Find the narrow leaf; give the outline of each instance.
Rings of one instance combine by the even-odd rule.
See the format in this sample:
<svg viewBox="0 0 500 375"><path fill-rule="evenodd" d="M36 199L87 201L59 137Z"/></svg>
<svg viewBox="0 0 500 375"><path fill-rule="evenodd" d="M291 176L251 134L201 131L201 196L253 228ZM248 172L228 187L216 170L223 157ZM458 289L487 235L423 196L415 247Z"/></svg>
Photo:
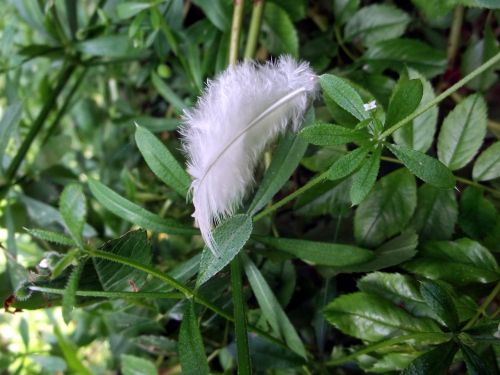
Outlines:
<svg viewBox="0 0 500 375"><path fill-rule="evenodd" d="M61 233L49 231L41 229L27 229L29 234L42 240L67 246L75 246L75 241L71 238Z"/></svg>
<svg viewBox="0 0 500 375"><path fill-rule="evenodd" d="M303 129L300 133L300 136L306 141L312 144L320 146L327 146L340 145L353 142L357 143L360 142L367 141L368 139L367 135L363 132L336 125L330 124L319 123Z"/></svg>
<svg viewBox="0 0 500 375"><path fill-rule="evenodd" d="M199 328L194 308L194 302L190 300L185 303L183 318L180 326L178 349L180 362L183 374L188 375L208 375L210 372L206 356L202 337Z"/></svg>
<svg viewBox="0 0 500 375"><path fill-rule="evenodd" d="M80 185L72 184L65 187L60 197L60 209L61 215L67 227L72 238L79 247L83 249L84 243L83 245L82 232L84 227L87 210L85 196Z"/></svg>
<svg viewBox="0 0 500 375"><path fill-rule="evenodd" d="M389 128L415 111L418 107L421 101L423 93L423 86L420 79L413 79L409 80L405 78L399 79L399 81L393 91L386 116L385 128Z"/></svg>
<svg viewBox="0 0 500 375"><path fill-rule="evenodd" d="M89 188L96 199L105 207L116 215L131 223L139 225L146 229L158 232L173 234L179 234L192 235L197 233L197 230L187 225L182 224L171 218L163 218L150 212L143 208L129 201L121 196L98 181L93 179L89 179Z"/></svg>
<svg viewBox="0 0 500 375"><path fill-rule="evenodd" d="M244 266L246 275L264 316L272 328L274 334L283 339L289 348L302 357L306 359L306 350L298 334L265 279L259 270L251 260L246 256L242 256Z"/></svg>
<svg viewBox="0 0 500 375"><path fill-rule="evenodd" d="M190 178L163 143L148 130L137 125L135 135L135 139L138 147L146 162L153 172L158 177L166 184L171 187L183 197L186 197L190 182Z"/></svg>
<svg viewBox="0 0 500 375"><path fill-rule="evenodd" d="M15 102L6 108L2 118L0 121L0 173L3 168L4 155L9 141L13 132L20 120L22 112L22 106L21 102Z"/></svg>
<svg viewBox="0 0 500 375"><path fill-rule="evenodd" d="M258 236L256 239L257 241L270 246L278 250L283 251L305 261L320 265L341 267L348 266L368 261L373 258L373 252L358 247L347 245L304 240Z"/></svg>
<svg viewBox="0 0 500 375"><path fill-rule="evenodd" d="M153 85L158 92L167 102L173 106L178 113L182 113L187 107L180 97L155 73L152 73L151 78Z"/></svg>
<svg viewBox="0 0 500 375"><path fill-rule="evenodd" d="M73 261L78 255L81 251L78 249L72 249L61 258L54 266L50 277L52 281L53 280L55 279L69 266L70 266Z"/></svg>
<svg viewBox="0 0 500 375"><path fill-rule="evenodd" d="M345 110L361 121L369 117L367 112L364 109L363 102L360 96L357 92L346 80L331 74L326 74L321 76L320 77L320 85L325 95L327 96Z"/></svg>
<svg viewBox="0 0 500 375"><path fill-rule="evenodd" d="M362 166L354 175L350 191L350 198L353 206L358 204L362 202L366 197L371 190L374 185L376 181L379 170L380 164L380 160L382 148L377 148L372 154L369 158Z"/></svg>
<svg viewBox="0 0 500 375"><path fill-rule="evenodd" d="M335 180L343 178L348 176L354 172L363 162L370 151L370 147L360 147L356 149L343 156L335 162L333 164L328 171L327 178L331 180Z"/></svg>
<svg viewBox="0 0 500 375"><path fill-rule="evenodd" d="M443 164L439 161L421 152L407 148L406 147L393 144L388 144L387 146L392 153L416 176L428 183L439 188L452 189L455 185L455 178L450 170Z"/></svg>
<svg viewBox="0 0 500 375"><path fill-rule="evenodd" d="M217 245L218 256L214 254L206 245L203 251L196 286L199 287L224 268L241 250L248 240L253 228L251 216L247 215L235 215L225 221L213 231L214 240Z"/></svg>
<svg viewBox="0 0 500 375"><path fill-rule="evenodd" d="M84 263L80 262L77 266L75 266L70 275L66 287L62 300L62 311L63 319L67 325L71 320L71 314L74 307L76 303L76 292L78 288L78 285L83 268Z"/></svg>

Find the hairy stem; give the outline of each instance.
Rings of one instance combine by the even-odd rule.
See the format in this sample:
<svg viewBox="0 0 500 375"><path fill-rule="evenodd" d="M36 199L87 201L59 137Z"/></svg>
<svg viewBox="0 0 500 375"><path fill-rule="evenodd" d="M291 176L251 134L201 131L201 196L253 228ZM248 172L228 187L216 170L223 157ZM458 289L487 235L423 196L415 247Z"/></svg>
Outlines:
<svg viewBox="0 0 500 375"><path fill-rule="evenodd" d="M247 42L244 54L244 59L251 59L254 57L259 37L261 26L265 0L254 0L253 3L252 13L248 35Z"/></svg>
<svg viewBox="0 0 500 375"><path fill-rule="evenodd" d="M241 27L243 18L244 4L244 0L234 0L234 8L232 22L230 40L229 64L236 64L238 59L239 39L240 39Z"/></svg>
<svg viewBox="0 0 500 375"><path fill-rule="evenodd" d="M393 133L398 129L404 126L412 121L417 117L442 101L464 86L466 84L487 70L500 61L500 52L494 56L456 83L439 95L434 99L418 110L409 115L385 131L380 135L380 139L384 139Z"/></svg>
<svg viewBox="0 0 500 375"><path fill-rule="evenodd" d="M158 292L118 292L98 291L94 291L80 290L75 293L77 296L88 297L105 298L134 299L179 299L183 298L184 294L177 292L168 292L164 293ZM33 291L38 291L38 292L62 295L66 293L66 289L61 289L44 287L34 286L30 286L29 289Z"/></svg>

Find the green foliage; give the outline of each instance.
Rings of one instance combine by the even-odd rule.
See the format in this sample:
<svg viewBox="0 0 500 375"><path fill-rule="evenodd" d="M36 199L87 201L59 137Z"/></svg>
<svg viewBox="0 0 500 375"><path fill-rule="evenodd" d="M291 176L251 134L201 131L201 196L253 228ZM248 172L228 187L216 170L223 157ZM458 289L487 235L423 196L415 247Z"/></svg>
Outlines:
<svg viewBox="0 0 500 375"><path fill-rule="evenodd" d="M370 373L437 374L449 373L498 374L498 313L500 234L500 139L498 107L499 7L496 0L391 1L387 0L245 1L241 19L232 16L236 2L228 0L49 1L9 0L0 5L0 218L0 292L6 313L0 322L1 341L0 372L16 374L89 373L284 374ZM226 68L229 52L247 53L254 42L259 62L287 53L311 64L317 75L318 93L310 104L298 132L287 131L275 144L269 144L255 173L255 183L233 215L224 219L213 231L218 254L205 247L192 217L188 175L179 135L183 111L193 106L208 81Z"/></svg>

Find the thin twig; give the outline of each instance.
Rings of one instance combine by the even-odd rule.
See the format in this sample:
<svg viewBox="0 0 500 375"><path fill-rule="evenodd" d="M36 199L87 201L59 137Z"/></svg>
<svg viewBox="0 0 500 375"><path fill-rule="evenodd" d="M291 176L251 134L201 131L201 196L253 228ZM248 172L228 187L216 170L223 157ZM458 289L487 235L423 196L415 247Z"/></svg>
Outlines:
<svg viewBox="0 0 500 375"><path fill-rule="evenodd" d="M230 39L229 64L236 64L238 57L239 43L244 7L244 0L234 0L234 7L232 23Z"/></svg>
<svg viewBox="0 0 500 375"><path fill-rule="evenodd" d="M453 17L453 20L450 32L447 55L449 66L453 67L455 62L456 56L460 45L461 39L461 31L463 22L464 12L464 5L458 5L455 9Z"/></svg>
<svg viewBox="0 0 500 375"><path fill-rule="evenodd" d="M245 59L250 59L254 58L255 53L259 37L261 26L265 0L254 0L253 5L251 18L246 47L245 49L244 56Z"/></svg>

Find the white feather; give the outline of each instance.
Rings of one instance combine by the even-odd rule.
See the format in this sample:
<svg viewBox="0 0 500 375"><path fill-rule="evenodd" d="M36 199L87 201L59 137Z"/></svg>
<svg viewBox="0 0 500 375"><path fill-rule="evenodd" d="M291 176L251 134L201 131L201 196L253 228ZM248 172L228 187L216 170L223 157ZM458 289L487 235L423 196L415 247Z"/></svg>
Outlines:
<svg viewBox="0 0 500 375"><path fill-rule="evenodd" d="M195 211L193 215L207 246L216 254L216 245L211 233L211 228L237 209L254 181L254 168L266 146L280 133L284 132L289 124L295 132L300 127L302 118L310 100L314 96L317 89L317 78L307 63L299 63L289 56L284 56L273 62L262 65L247 61L230 67L212 81L208 81L204 93L199 99L195 108L185 112L181 132L183 136L183 145L188 157L188 172L193 178L191 189Z"/></svg>

